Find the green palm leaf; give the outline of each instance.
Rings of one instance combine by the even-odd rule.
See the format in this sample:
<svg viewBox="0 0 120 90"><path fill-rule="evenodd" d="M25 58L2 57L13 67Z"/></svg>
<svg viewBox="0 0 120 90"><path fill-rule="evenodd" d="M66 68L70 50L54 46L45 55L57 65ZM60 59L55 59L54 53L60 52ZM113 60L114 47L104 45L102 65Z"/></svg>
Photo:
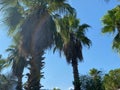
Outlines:
<svg viewBox="0 0 120 90"><path fill-rule="evenodd" d="M113 40L113 43L112 48L118 52L119 54L120 50L120 33L119 35L120 31L120 7L118 4L118 6L114 8L111 10L109 10L107 14L103 16L102 20L103 24L102 33L111 33L114 32L112 33L116 32L117 33Z"/></svg>

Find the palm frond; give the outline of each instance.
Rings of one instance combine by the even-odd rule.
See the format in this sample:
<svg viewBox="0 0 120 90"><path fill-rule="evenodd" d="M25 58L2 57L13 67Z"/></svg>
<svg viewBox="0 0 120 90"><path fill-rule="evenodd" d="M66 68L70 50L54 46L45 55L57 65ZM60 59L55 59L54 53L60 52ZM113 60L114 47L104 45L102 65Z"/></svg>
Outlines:
<svg viewBox="0 0 120 90"><path fill-rule="evenodd" d="M104 26L102 29L102 33L114 33L115 31L115 26L111 25L113 26Z"/></svg>
<svg viewBox="0 0 120 90"><path fill-rule="evenodd" d="M17 81L16 81L14 76L10 73L6 74L8 75L1 74L0 77L0 82L1 80L0 85L0 90L12 90L14 86L15 84L16 86Z"/></svg>
<svg viewBox="0 0 120 90"><path fill-rule="evenodd" d="M81 43L85 46L86 46L90 47L91 45L91 41L87 36L86 38L85 31L86 29L87 31L87 28L91 27L87 24L83 24L81 25L80 25L76 33L74 34L76 34L76 38L79 40L80 40Z"/></svg>
<svg viewBox="0 0 120 90"><path fill-rule="evenodd" d="M105 33L109 33L113 32L113 33L117 31L117 35L114 37L113 42L112 48L118 52L119 54L120 52L120 33L119 35L120 26L119 28L120 24L119 21L120 23L120 6L118 5L117 7L113 8L113 9L108 11L106 15L104 15L102 19L103 25L102 32Z"/></svg>
<svg viewBox="0 0 120 90"><path fill-rule="evenodd" d="M55 40L54 39L55 46L53 52L54 54L56 50L60 50L61 53L63 46L63 41L61 35L58 33L56 33L54 38Z"/></svg>
<svg viewBox="0 0 120 90"><path fill-rule="evenodd" d="M119 53L120 53L120 34L118 33L115 37L113 41L113 46L111 47Z"/></svg>
<svg viewBox="0 0 120 90"><path fill-rule="evenodd" d="M120 15L119 17L120 11L120 6L118 5L117 7L113 9L108 11L106 15L104 15L102 19L103 25L104 26L102 30L103 33L108 33L115 32L116 27L117 29L117 24L120 20Z"/></svg>
<svg viewBox="0 0 120 90"><path fill-rule="evenodd" d="M51 13L56 13L56 12L61 14L59 15L65 15L72 14L72 15L76 14L75 9L68 4L67 3L59 2L55 3L57 2L51 2L49 8L48 6L48 11Z"/></svg>
<svg viewBox="0 0 120 90"><path fill-rule="evenodd" d="M26 62L25 58L21 56L18 50L18 47L14 45L12 45L7 49L5 50L8 52L9 52L8 58L7 58L10 64L12 64L12 70L15 75L18 76L22 74L25 66L26 66Z"/></svg>
<svg viewBox="0 0 120 90"><path fill-rule="evenodd" d="M90 49L90 47L92 43L90 39L85 36L84 37L80 37L82 38L80 39L82 44L85 46L88 46Z"/></svg>
<svg viewBox="0 0 120 90"><path fill-rule="evenodd" d="M23 18L20 12L19 12L17 7L11 7L9 8L8 8L6 12L7 12L7 16L5 17L5 21L4 21L8 26L9 28L8 35L13 35L11 34L15 35L13 34L18 27L20 27L21 23L21 22L23 19Z"/></svg>
<svg viewBox="0 0 120 90"><path fill-rule="evenodd" d="M80 62L83 61L82 47L82 45L80 41L78 40L76 40L75 49L76 49L75 53L76 51L76 56L79 60Z"/></svg>
<svg viewBox="0 0 120 90"><path fill-rule="evenodd" d="M9 64L7 59L3 59L1 56L0 61L0 73L1 71L1 70L9 66L11 64Z"/></svg>
<svg viewBox="0 0 120 90"><path fill-rule="evenodd" d="M91 27L87 24L85 24L79 25L80 21L76 18L76 15L68 15L61 18L59 18L55 21L57 21L58 26L57 26L59 30L58 33L59 33L61 38L63 42L60 44L62 44L60 50L62 52L64 52L64 54L68 63L71 63L71 59L72 61L74 57L75 61L76 60L82 61L83 60L82 49L82 45L85 46L91 47L89 46L91 46L91 42L90 39L85 36L85 32L87 29L87 28ZM57 47L56 45L55 50ZM59 47L58 48L59 50Z"/></svg>
<svg viewBox="0 0 120 90"><path fill-rule="evenodd" d="M87 24L83 24L81 25L80 25L78 30L79 30L84 33L85 33L85 29L86 30L91 27L91 26Z"/></svg>
<svg viewBox="0 0 120 90"><path fill-rule="evenodd" d="M67 42L69 43L64 44L63 51L65 56L68 63L69 64L70 64L73 57L73 47L74 47L72 42Z"/></svg>
<svg viewBox="0 0 120 90"><path fill-rule="evenodd" d="M0 0L0 5L1 5L5 8L9 6L16 6L18 2L18 0Z"/></svg>

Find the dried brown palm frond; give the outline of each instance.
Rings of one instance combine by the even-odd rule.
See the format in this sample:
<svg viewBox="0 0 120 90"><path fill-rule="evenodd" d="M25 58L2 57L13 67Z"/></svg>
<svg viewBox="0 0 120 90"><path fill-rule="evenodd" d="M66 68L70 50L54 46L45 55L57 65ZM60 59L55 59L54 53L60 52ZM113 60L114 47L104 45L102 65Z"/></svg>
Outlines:
<svg viewBox="0 0 120 90"><path fill-rule="evenodd" d="M49 45L50 47L53 41L53 34L55 29L55 25L53 20L52 18L46 10L39 9L32 13L24 23L22 27L21 34L22 37L21 40L20 48L21 52L25 54L25 55L29 55L29 54L41 51L49 47Z"/></svg>
<svg viewBox="0 0 120 90"><path fill-rule="evenodd" d="M26 18L26 19L21 27L21 29L22 29L20 33L21 35L20 48L19 46L20 52L25 53L30 53L30 49L31 45L30 47L31 39L33 37L31 37L34 29L37 23L38 23L38 19L35 15L35 13L34 13L30 15Z"/></svg>
<svg viewBox="0 0 120 90"><path fill-rule="evenodd" d="M38 52L47 48L50 47L53 42L53 35L55 30L55 26L54 21L53 21L51 16L46 12L44 12L43 15L40 16L40 20L38 24L32 37L32 43L34 47L32 49L35 51L33 52Z"/></svg>
<svg viewBox="0 0 120 90"><path fill-rule="evenodd" d="M73 53L72 51L73 43L69 42L65 44L64 43L63 49L66 59L68 63L71 63L71 60L73 56L72 52Z"/></svg>
<svg viewBox="0 0 120 90"><path fill-rule="evenodd" d="M68 42L69 43L64 44L63 49L65 55L68 63L72 63L70 62L74 59L72 58L76 59L80 59L78 60L81 61L83 60L82 50L82 46L80 41L76 39L75 41L75 39Z"/></svg>

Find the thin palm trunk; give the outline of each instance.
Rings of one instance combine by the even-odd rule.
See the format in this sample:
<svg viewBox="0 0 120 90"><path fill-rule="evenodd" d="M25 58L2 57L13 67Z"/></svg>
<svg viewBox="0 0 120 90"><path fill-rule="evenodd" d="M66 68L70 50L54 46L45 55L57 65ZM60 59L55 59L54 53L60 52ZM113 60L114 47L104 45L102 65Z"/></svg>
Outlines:
<svg viewBox="0 0 120 90"><path fill-rule="evenodd" d="M16 90L23 90L22 87L22 82L23 72L26 65L27 64L24 57L19 57L19 55L16 59L12 59L17 61L15 61L13 63L13 67L12 65L13 71L13 72L17 78L17 83ZM17 60L17 59L18 59L19 60Z"/></svg>
<svg viewBox="0 0 120 90"><path fill-rule="evenodd" d="M78 67L78 63L76 59L72 59L72 65L73 69L74 81L73 82L74 86L74 90L81 90L80 85L81 87L79 76Z"/></svg>

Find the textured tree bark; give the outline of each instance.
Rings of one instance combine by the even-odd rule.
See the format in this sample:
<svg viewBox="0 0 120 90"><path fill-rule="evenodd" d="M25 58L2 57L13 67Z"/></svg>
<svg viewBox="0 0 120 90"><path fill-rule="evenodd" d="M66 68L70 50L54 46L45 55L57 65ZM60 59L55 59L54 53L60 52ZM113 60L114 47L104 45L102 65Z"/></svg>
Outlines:
<svg viewBox="0 0 120 90"><path fill-rule="evenodd" d="M81 90L80 86L81 86L80 80L79 77L78 67L78 63L76 59L72 59L72 63L73 71L74 79L73 83L74 87L74 90Z"/></svg>
<svg viewBox="0 0 120 90"><path fill-rule="evenodd" d="M26 90L40 90L42 86L40 83L41 78L43 77L41 69L42 71L44 64L43 59L44 61L44 57L42 57L43 53L44 52L41 53L37 55L34 56L36 57L33 57L30 61L30 66L31 66L30 70L30 74L28 76L28 87L27 85Z"/></svg>
<svg viewBox="0 0 120 90"><path fill-rule="evenodd" d="M22 87L22 73L18 78L17 87L16 85L16 90L23 90Z"/></svg>

